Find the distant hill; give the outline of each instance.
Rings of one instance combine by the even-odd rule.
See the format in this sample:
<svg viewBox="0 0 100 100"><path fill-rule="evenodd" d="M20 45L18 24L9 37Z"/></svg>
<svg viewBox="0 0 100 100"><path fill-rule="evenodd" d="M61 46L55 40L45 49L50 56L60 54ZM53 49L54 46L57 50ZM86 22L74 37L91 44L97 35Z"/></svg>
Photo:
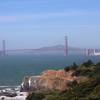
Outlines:
<svg viewBox="0 0 100 100"><path fill-rule="evenodd" d="M38 49L45 50L64 50L65 46L63 45L54 45L54 46L42 47ZM69 47L69 50L85 50L83 48L71 47Z"/></svg>

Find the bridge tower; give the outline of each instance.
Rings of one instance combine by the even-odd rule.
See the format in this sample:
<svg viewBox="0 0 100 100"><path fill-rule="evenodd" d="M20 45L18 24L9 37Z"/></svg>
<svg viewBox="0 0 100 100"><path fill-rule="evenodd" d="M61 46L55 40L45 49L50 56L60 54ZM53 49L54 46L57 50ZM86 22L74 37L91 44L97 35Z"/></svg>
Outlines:
<svg viewBox="0 0 100 100"><path fill-rule="evenodd" d="M2 47L3 51L2 49L2 55L5 56L6 54L6 45L5 40L2 40Z"/></svg>
<svg viewBox="0 0 100 100"><path fill-rule="evenodd" d="M67 57L68 53L68 38L69 37L65 36L65 54Z"/></svg>

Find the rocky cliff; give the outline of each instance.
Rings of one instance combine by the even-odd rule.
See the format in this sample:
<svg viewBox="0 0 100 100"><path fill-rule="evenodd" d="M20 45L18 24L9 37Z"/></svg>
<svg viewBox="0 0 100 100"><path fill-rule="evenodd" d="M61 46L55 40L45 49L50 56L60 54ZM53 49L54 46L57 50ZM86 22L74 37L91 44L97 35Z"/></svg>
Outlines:
<svg viewBox="0 0 100 100"><path fill-rule="evenodd" d="M43 72L42 73L40 76L26 76L23 81L21 85L21 91L38 91L43 90L41 91L48 90L59 90L63 91L68 89L69 87L69 83L75 81L75 79L78 83L79 81L80 83L81 79L85 79L85 78L81 76L82 77L77 77L72 75L74 71L57 70L47 70Z"/></svg>

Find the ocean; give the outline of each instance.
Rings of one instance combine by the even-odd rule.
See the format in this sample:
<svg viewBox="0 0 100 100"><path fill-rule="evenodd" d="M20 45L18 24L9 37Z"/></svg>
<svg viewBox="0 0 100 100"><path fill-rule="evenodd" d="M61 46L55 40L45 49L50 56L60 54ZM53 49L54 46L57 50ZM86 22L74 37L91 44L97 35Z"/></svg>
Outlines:
<svg viewBox="0 0 100 100"><path fill-rule="evenodd" d="M77 62L75 63L80 64L89 59L93 60L94 64L95 63L100 61L100 56L89 56L73 55L68 56L58 55L37 55L39 54L35 55L34 54L32 55L28 54L26 55L10 55L3 57L1 55L0 60L0 86L15 86L20 85L24 77L28 75L28 76L32 75L36 75L41 74L41 72L47 69L58 69L66 67L64 66L68 66L72 64L74 63L72 62Z"/></svg>

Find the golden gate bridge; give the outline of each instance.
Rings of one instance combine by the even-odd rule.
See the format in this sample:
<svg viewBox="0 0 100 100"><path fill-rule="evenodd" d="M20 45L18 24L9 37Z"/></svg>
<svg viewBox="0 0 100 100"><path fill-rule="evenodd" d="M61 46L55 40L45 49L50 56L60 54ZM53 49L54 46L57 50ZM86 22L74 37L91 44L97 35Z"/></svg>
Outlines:
<svg viewBox="0 0 100 100"><path fill-rule="evenodd" d="M16 51L23 52L41 52L54 51L62 51L65 53L63 54L67 56L68 54L69 56L69 52L72 51L77 51L78 52L83 51L85 55L93 55L97 52L94 51L99 51L99 49L91 49L77 48L73 47L75 48L71 48L69 47L68 38L69 37L65 36L65 43L63 48L53 48L47 47L35 49L33 48L25 49L21 48L23 49L6 49L6 44L5 40L2 40L2 50L0 51L0 55L5 56L7 55L7 52L18 52Z"/></svg>

